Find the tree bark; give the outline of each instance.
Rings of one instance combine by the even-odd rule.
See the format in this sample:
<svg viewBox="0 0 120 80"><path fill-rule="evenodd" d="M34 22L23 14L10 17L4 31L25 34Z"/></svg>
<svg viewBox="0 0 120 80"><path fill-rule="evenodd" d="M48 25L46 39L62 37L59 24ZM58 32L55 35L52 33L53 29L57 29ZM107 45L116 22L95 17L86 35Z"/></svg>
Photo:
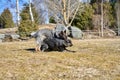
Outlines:
<svg viewBox="0 0 120 80"><path fill-rule="evenodd" d="M117 20L118 32L118 36L120 36L120 1L118 0L117 0L116 7L116 14Z"/></svg>
<svg viewBox="0 0 120 80"><path fill-rule="evenodd" d="M29 10L31 21L34 22L34 19L31 6L31 0L29 0Z"/></svg>
<svg viewBox="0 0 120 80"><path fill-rule="evenodd" d="M16 0L16 9L17 21L17 27L18 27L20 23L20 19L19 16L20 18L19 9L19 0Z"/></svg>
<svg viewBox="0 0 120 80"><path fill-rule="evenodd" d="M68 27L71 26L72 23L79 9L79 5L80 6L79 4L74 14L72 19L69 24Z"/></svg>
<svg viewBox="0 0 120 80"><path fill-rule="evenodd" d="M101 5L101 37L105 36L104 35L103 30L103 0L102 0Z"/></svg>

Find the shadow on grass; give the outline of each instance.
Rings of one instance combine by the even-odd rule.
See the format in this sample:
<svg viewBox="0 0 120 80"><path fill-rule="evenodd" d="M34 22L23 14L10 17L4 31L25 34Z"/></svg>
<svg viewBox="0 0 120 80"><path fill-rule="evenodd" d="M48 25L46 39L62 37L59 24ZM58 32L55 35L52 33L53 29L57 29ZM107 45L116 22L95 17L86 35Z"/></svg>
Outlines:
<svg viewBox="0 0 120 80"><path fill-rule="evenodd" d="M32 52L36 52L35 49L36 48L27 48L29 49L24 49L24 50Z"/></svg>
<svg viewBox="0 0 120 80"><path fill-rule="evenodd" d="M74 51L66 49L65 51L68 52L72 53L76 53L76 51Z"/></svg>
<svg viewBox="0 0 120 80"><path fill-rule="evenodd" d="M32 52L36 52L35 49L36 48L27 48L29 49L24 49L24 50ZM72 51L67 49L63 51L58 51L59 52L64 52L65 51L66 52L75 53L77 51ZM45 50L47 51L43 51L46 52L53 52L49 50ZM54 51L54 50L53 49L53 51Z"/></svg>
<svg viewBox="0 0 120 80"><path fill-rule="evenodd" d="M27 48L25 49L21 49L11 50L14 51L28 51L33 53L37 52L35 50L35 48Z"/></svg>

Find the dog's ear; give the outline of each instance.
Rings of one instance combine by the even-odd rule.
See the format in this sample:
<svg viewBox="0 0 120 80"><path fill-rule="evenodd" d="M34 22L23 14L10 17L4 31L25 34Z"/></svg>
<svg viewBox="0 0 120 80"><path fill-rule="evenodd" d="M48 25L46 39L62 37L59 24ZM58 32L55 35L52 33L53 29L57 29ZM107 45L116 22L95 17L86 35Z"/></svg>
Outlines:
<svg viewBox="0 0 120 80"><path fill-rule="evenodd" d="M66 32L68 31L64 30L60 32L60 34L65 35L66 35Z"/></svg>
<svg viewBox="0 0 120 80"><path fill-rule="evenodd" d="M66 30L62 31L66 34L67 31Z"/></svg>
<svg viewBox="0 0 120 80"><path fill-rule="evenodd" d="M62 31L61 30L60 35L64 35L64 31Z"/></svg>

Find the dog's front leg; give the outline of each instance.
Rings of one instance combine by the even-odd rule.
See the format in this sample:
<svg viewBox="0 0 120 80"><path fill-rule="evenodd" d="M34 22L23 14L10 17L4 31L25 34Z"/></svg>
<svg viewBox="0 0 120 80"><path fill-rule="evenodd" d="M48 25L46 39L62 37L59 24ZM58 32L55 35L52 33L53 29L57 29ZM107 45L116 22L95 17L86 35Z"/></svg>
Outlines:
<svg viewBox="0 0 120 80"><path fill-rule="evenodd" d="M38 51L40 51L40 45L37 44L35 49L36 53Z"/></svg>

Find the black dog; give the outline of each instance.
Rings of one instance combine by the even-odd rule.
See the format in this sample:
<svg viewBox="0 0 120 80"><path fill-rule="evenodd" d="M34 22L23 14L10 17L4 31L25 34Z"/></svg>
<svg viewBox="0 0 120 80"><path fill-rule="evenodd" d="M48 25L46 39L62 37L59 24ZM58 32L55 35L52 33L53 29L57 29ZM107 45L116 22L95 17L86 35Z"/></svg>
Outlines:
<svg viewBox="0 0 120 80"><path fill-rule="evenodd" d="M70 39L64 40L56 38L51 38L53 39L49 38L45 38L47 39L44 39L40 49L42 50L40 51L44 51L43 52L47 50L48 51L62 51L66 50L69 51L65 48L67 47L71 47L73 45Z"/></svg>

